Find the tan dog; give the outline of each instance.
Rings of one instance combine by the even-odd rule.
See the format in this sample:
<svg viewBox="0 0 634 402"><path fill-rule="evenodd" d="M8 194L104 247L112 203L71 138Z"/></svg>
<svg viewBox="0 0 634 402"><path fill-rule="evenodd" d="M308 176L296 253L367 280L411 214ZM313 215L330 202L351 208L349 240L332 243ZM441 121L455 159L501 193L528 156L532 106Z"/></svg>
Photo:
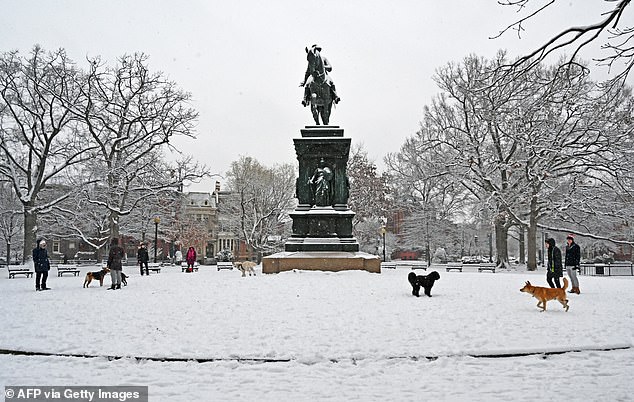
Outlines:
<svg viewBox="0 0 634 402"><path fill-rule="evenodd" d="M242 262L234 262L234 266L242 272L242 277L245 277L247 272L248 272L250 277L252 273L254 277L256 275L254 269L253 269L257 264L251 261L246 261Z"/></svg>
<svg viewBox="0 0 634 402"><path fill-rule="evenodd" d="M560 302L567 312L569 308L568 304L568 300L566 298L566 293L565 291L568 285L568 280L564 276L564 284L563 288L548 288L544 287L532 286L528 280L524 287L519 291L528 293L532 295L539 300L537 307L542 309L542 312L546 310L546 305L547 301L556 299Z"/></svg>
<svg viewBox="0 0 634 402"><path fill-rule="evenodd" d="M90 272L89 271L86 275L83 287L85 288L89 286L92 280L99 280L100 284L100 286L103 286L103 281L106 274L110 272L110 268L105 268L100 271Z"/></svg>

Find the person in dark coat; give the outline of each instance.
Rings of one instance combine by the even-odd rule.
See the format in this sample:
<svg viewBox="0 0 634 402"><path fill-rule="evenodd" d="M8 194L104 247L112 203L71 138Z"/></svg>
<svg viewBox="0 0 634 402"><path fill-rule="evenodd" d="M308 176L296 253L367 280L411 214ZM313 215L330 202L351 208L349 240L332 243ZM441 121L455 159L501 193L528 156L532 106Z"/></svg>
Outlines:
<svg viewBox="0 0 634 402"><path fill-rule="evenodd" d="M50 260L49 262L46 246L46 241L43 239L37 239L37 247L33 249L32 253L34 265L34 269L36 273L36 291L45 290L50 290L46 284L48 276L48 272L50 269Z"/></svg>
<svg viewBox="0 0 634 402"><path fill-rule="evenodd" d="M122 247L119 246L117 238L113 238L111 242L107 266L110 270L112 281L111 287L108 290L121 289L121 283L122 261L125 253Z"/></svg>
<svg viewBox="0 0 634 402"><path fill-rule="evenodd" d="M555 245L555 240L552 238L548 238L545 242L546 246L548 250L547 265L547 282L551 288L561 288L561 286L559 278L563 276L562 257L560 249Z"/></svg>
<svg viewBox="0 0 634 402"><path fill-rule="evenodd" d="M140 272L142 277L144 275L143 268L145 265L145 274L149 276L149 268L148 264L149 260L149 255L146 247L144 243L141 243L137 252L137 260L140 267Z"/></svg>
<svg viewBox="0 0 634 402"><path fill-rule="evenodd" d="M567 273L571 280L572 288L568 293L573 293L580 294L578 277L577 276L577 271L580 265L581 254L579 245L574 241L574 235L570 233L567 237L567 244L565 250L565 265Z"/></svg>

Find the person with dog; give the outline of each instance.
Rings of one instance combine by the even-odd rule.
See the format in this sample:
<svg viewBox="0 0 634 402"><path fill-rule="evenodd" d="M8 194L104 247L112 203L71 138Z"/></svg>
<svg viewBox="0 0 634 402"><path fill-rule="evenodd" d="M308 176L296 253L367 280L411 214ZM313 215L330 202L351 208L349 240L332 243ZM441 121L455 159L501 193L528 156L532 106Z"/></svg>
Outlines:
<svg viewBox="0 0 634 402"><path fill-rule="evenodd" d="M144 243L141 243L137 252L137 260L140 267L140 272L142 277L144 275L143 268L145 265L145 274L149 276L149 255L146 247Z"/></svg>
<svg viewBox="0 0 634 402"><path fill-rule="evenodd" d="M111 287L107 290L121 289L122 275L122 261L125 253L122 247L119 246L118 238L113 238L111 241L110 249L108 258L107 267L110 271L112 282Z"/></svg>
<svg viewBox="0 0 634 402"><path fill-rule="evenodd" d="M548 238L545 242L548 251L547 256L547 281L551 288L561 288L561 286L559 278L563 276L562 257L560 249L556 245L556 241L552 238Z"/></svg>
<svg viewBox="0 0 634 402"><path fill-rule="evenodd" d="M565 250L565 265L567 273L571 281L572 287L569 293L573 293L580 294L579 286L579 282L577 276L577 270L579 269L581 256L580 249L579 245L574 241L574 234L568 234L567 239L566 237L567 243Z"/></svg>
<svg viewBox="0 0 634 402"><path fill-rule="evenodd" d="M190 246L187 252L186 256L187 268L186 272L193 272L194 265L196 260L196 252L194 247Z"/></svg>
<svg viewBox="0 0 634 402"><path fill-rule="evenodd" d="M47 290L51 290L47 286L46 281L47 283L48 273L50 269L50 263L47 252L46 245L46 241L43 239L38 239L36 248L32 249L32 253L34 268L36 275L36 291Z"/></svg>

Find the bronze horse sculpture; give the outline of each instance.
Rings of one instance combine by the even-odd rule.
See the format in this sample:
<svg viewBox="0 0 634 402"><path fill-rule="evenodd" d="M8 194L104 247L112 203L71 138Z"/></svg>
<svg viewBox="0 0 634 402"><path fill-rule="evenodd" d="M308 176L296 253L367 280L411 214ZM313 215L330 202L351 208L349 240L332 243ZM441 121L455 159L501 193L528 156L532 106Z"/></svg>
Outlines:
<svg viewBox="0 0 634 402"><path fill-rule="evenodd" d="M306 85L307 89L306 92L307 98L301 103L305 106L310 105L314 120L316 125L320 125L320 117L323 125L328 125L333 103L338 103L339 98L336 94L334 84L327 73L332 69L325 58L322 58L319 47L315 45L311 48L306 48L308 66L306 74L306 79L302 86Z"/></svg>

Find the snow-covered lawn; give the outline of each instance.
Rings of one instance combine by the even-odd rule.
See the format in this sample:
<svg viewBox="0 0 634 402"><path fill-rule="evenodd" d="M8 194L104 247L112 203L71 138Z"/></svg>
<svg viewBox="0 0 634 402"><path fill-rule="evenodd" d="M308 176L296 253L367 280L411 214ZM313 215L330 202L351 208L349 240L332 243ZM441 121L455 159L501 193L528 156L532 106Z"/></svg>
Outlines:
<svg viewBox="0 0 634 402"><path fill-rule="evenodd" d="M198 273L181 273L180 268L164 268L160 274L141 277L136 269L128 268L128 287L108 292L109 276L101 289L94 280L89 289L82 289L84 276L57 278L53 269L48 283L50 291L34 292L34 279L7 279L6 269L0 269L0 349L93 357L0 355L0 389L7 385L148 385L151 401L268 400L272 401L355 400L581 400L630 400L634 394L634 279L630 277L580 277L581 295L569 295L570 309L566 314L559 303L552 300L543 314L536 307L537 300L519 291L526 280L545 287L544 272L440 272L441 278L432 290L433 297L412 297L406 269L384 270L381 275L364 272L286 272L274 275L259 275L241 278L240 273L203 265ZM110 361L106 356L125 357Z"/></svg>

